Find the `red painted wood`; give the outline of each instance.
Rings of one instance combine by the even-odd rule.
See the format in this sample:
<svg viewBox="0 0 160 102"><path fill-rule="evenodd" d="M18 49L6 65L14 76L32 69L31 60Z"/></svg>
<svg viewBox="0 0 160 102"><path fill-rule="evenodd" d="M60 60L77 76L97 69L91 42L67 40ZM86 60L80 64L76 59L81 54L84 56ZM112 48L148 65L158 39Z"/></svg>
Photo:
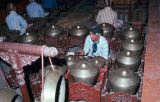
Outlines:
<svg viewBox="0 0 160 102"><path fill-rule="evenodd" d="M0 45L0 50L3 52L4 51L8 52L6 51L11 50L18 51L18 53L25 54L26 53L30 55L41 55L41 52L42 46L35 45L25 44L14 43L6 42L1 42Z"/></svg>
<svg viewBox="0 0 160 102"><path fill-rule="evenodd" d="M98 77L96 85L91 85L79 82L72 82L72 80L70 76L69 75L69 69L66 76L66 77L69 82L69 100L84 100L88 102L101 102L101 92L105 82L104 78L108 76L108 67L106 64L105 68L100 68L100 72L98 73L100 73Z"/></svg>
<svg viewBox="0 0 160 102"><path fill-rule="evenodd" d="M150 0L149 9L149 20L148 25L149 31L147 37L146 53L145 56L144 74L143 88L142 91L142 102L160 102L160 28L160 13L159 9L160 5L160 0Z"/></svg>
<svg viewBox="0 0 160 102"><path fill-rule="evenodd" d="M30 98L29 97L27 87L25 83L24 85L23 85L20 87L23 98L23 102L30 102Z"/></svg>
<svg viewBox="0 0 160 102"><path fill-rule="evenodd" d="M11 43L4 42L2 43L1 41L0 46L0 53L1 53L0 57L4 60L10 62L11 65L15 72L17 81L20 86L21 91L23 99L23 102L30 102L30 98L29 97L27 88L26 83L24 79L24 74L22 66L23 67L20 57L20 54L33 55L39 56L41 55L43 46L33 45L27 44ZM46 52L46 54L51 57L52 55L48 53L50 53L55 54L54 53L53 49L50 49L47 51L45 49L44 54L45 56L45 50ZM27 62L29 61L26 58ZM2 52L7 52L5 53ZM29 60L31 60L30 58ZM52 52L53 50L53 53Z"/></svg>

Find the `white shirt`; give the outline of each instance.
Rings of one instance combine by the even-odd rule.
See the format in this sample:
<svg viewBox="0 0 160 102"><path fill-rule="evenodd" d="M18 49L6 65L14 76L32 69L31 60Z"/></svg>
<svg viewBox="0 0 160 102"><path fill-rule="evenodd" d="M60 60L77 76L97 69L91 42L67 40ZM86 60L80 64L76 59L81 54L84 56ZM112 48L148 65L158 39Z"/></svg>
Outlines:
<svg viewBox="0 0 160 102"><path fill-rule="evenodd" d="M117 18L117 14L114 10L113 11L111 7L105 7L105 8L99 11L97 17L96 18L96 22L99 24L104 23L108 23L114 26L116 26Z"/></svg>
<svg viewBox="0 0 160 102"><path fill-rule="evenodd" d="M96 56L100 56L106 59L108 59L109 53L109 48L108 41L106 40L107 39L102 36L100 36L99 41L97 44L97 51L95 53L91 53L93 52L93 46L94 42L91 40L90 35L88 35L85 40L84 48L83 49L85 53L85 55L91 56L92 57Z"/></svg>

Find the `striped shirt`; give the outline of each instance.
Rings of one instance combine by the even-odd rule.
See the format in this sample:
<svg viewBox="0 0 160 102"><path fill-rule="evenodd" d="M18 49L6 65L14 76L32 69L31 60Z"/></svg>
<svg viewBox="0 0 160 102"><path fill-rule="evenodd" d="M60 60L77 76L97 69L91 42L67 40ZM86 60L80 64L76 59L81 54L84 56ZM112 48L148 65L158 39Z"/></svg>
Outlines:
<svg viewBox="0 0 160 102"><path fill-rule="evenodd" d="M24 19L14 11L10 11L10 13L6 18L6 23L10 31L11 30L16 30L20 31L20 34L22 34L26 32L27 27L27 23L25 19Z"/></svg>
<svg viewBox="0 0 160 102"><path fill-rule="evenodd" d="M85 53L85 56L87 53L87 55L92 57L96 56L100 56L106 59L108 59L109 53L108 41L106 40L107 39L102 36L100 36L99 41L97 44L97 47L96 52L93 53L93 46L94 42L91 40L90 35L88 35L85 41L84 48L83 49Z"/></svg>
<svg viewBox="0 0 160 102"><path fill-rule="evenodd" d="M44 10L41 5L35 2L30 2L32 3L28 4L26 8L28 16L31 17L45 17L45 13Z"/></svg>
<svg viewBox="0 0 160 102"><path fill-rule="evenodd" d="M113 11L111 7L105 7L105 8L99 11L97 17L96 18L96 22L99 24L104 23L108 23L112 25L116 26L116 23L118 18L117 17L117 13L114 11Z"/></svg>

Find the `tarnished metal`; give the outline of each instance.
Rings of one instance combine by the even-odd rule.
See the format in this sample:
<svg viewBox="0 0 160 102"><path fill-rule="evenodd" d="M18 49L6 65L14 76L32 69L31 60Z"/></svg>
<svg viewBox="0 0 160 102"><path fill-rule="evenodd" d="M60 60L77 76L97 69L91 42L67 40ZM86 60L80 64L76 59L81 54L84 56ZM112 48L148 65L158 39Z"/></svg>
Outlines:
<svg viewBox="0 0 160 102"><path fill-rule="evenodd" d="M6 36L2 34L0 34L0 42L3 42L6 38Z"/></svg>
<svg viewBox="0 0 160 102"><path fill-rule="evenodd" d="M119 67L126 68L130 69L134 71L138 71L137 70L139 67L141 60L141 58L137 56L136 56L129 51L123 51L119 53L118 54L116 57L116 63Z"/></svg>
<svg viewBox="0 0 160 102"><path fill-rule="evenodd" d="M46 77L48 73L52 70L50 65L49 65L45 67L44 68L44 77ZM42 73L42 70L39 71L40 77Z"/></svg>
<svg viewBox="0 0 160 102"><path fill-rule="evenodd" d="M53 66L57 72L58 72L63 75L65 74L66 70L66 66ZM45 75L46 76L51 69L51 65L47 65L44 69L45 73L44 71Z"/></svg>
<svg viewBox="0 0 160 102"><path fill-rule="evenodd" d="M69 100L75 100L73 101L81 100L85 100L87 102L106 102L108 101L104 101L102 100L103 94L101 94L105 92L104 90L104 86L106 82L106 80L104 80L108 74L109 69L108 66L105 66L105 68L99 68L99 73L98 78L95 85L92 85L80 82L75 82L77 83L72 82L72 80L70 76L70 72L68 70L66 77L67 80L68 78L69 86ZM107 93L106 95L108 95Z"/></svg>
<svg viewBox="0 0 160 102"><path fill-rule="evenodd" d="M99 70L99 68L93 64L87 61L82 61L76 64L70 68L70 73L73 78L73 81L78 82L83 82L89 84L95 84L98 74Z"/></svg>
<svg viewBox="0 0 160 102"><path fill-rule="evenodd" d="M22 35L21 34L19 41L21 43L31 44L35 44L37 41L38 40L36 35L35 34L27 33Z"/></svg>
<svg viewBox="0 0 160 102"><path fill-rule="evenodd" d="M63 30L63 28L57 25L52 25L46 32L46 34L52 37L57 37L62 34Z"/></svg>
<svg viewBox="0 0 160 102"><path fill-rule="evenodd" d="M103 57L99 56L97 56L92 59L90 59L90 62L94 64L95 66L100 67L98 68L104 67L104 66L106 62L106 61Z"/></svg>
<svg viewBox="0 0 160 102"><path fill-rule="evenodd" d="M45 79L44 86L44 97L42 93L41 95L41 102L65 102L66 88L66 83L64 77L62 77L62 75L56 70L51 70L47 75Z"/></svg>
<svg viewBox="0 0 160 102"><path fill-rule="evenodd" d="M84 59L79 56L67 56L66 59L66 65L69 67L71 67L81 61L82 59Z"/></svg>
<svg viewBox="0 0 160 102"><path fill-rule="evenodd" d="M69 35L70 33L73 37L74 36L82 38L86 37L88 35L89 31L86 27L78 25L79 26L73 26L69 31Z"/></svg>
<svg viewBox="0 0 160 102"><path fill-rule="evenodd" d="M111 90L114 92L124 92L130 94L135 94L137 91L140 84L141 79L140 78L137 73L136 73L129 69L125 68L118 68L116 69L110 73L108 78L109 80L109 82L111 86Z"/></svg>
<svg viewBox="0 0 160 102"><path fill-rule="evenodd" d="M20 32L16 30L11 30L13 31L8 31L6 35L4 36L7 38L3 41L6 42L11 42L16 43L20 35L19 32L20 34Z"/></svg>
<svg viewBox="0 0 160 102"><path fill-rule="evenodd" d="M0 89L0 102L23 102L22 97L15 92L14 90L7 88L3 89Z"/></svg>
<svg viewBox="0 0 160 102"><path fill-rule="evenodd" d="M66 66L55 66L55 68L60 74L65 75L67 68L66 70Z"/></svg>
<svg viewBox="0 0 160 102"><path fill-rule="evenodd" d="M121 49L124 50L129 50L130 51L137 56L140 56L141 55L143 51L143 47L144 47L142 42L138 40L133 39L130 39L122 41L122 44Z"/></svg>
<svg viewBox="0 0 160 102"><path fill-rule="evenodd" d="M128 39L133 39L131 38L135 39L139 39L140 40L142 36L139 30L133 27L129 27L127 28L123 31L121 35L122 35L122 39L125 39L123 40Z"/></svg>
<svg viewBox="0 0 160 102"><path fill-rule="evenodd" d="M108 23L103 23L99 25L102 27L103 31L103 36L108 37L106 38L111 39L114 33L115 28L114 27L114 26Z"/></svg>

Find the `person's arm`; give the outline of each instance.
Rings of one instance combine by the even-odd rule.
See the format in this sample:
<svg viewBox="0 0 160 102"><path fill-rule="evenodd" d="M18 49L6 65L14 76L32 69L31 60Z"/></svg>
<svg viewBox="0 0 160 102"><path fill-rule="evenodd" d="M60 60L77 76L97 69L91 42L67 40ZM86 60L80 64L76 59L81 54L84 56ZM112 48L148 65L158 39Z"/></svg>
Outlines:
<svg viewBox="0 0 160 102"><path fill-rule="evenodd" d="M21 29L21 33L25 33L25 32L27 28L27 23L25 19L24 19L20 16L18 16L19 24Z"/></svg>
<svg viewBox="0 0 160 102"><path fill-rule="evenodd" d="M101 23L101 19L102 19L100 12L100 10L97 14L96 19L96 21L99 25Z"/></svg>
<svg viewBox="0 0 160 102"><path fill-rule="evenodd" d="M41 5L39 3L39 9L40 17L45 17L45 12Z"/></svg>
<svg viewBox="0 0 160 102"><path fill-rule="evenodd" d="M83 50L85 55L88 53L89 53L90 49L90 39L88 35L87 38L86 37L85 42Z"/></svg>
<svg viewBox="0 0 160 102"><path fill-rule="evenodd" d="M102 40L102 46L101 44L102 48L101 50L102 56L106 59L108 59L109 55L109 45L108 41L104 38Z"/></svg>
<svg viewBox="0 0 160 102"><path fill-rule="evenodd" d="M9 29L10 29L9 26L9 24L8 15L5 19L5 21Z"/></svg>
<svg viewBox="0 0 160 102"><path fill-rule="evenodd" d="M114 20L114 24L112 24L116 27L118 25L116 25L118 18L117 12L115 12Z"/></svg>
<svg viewBox="0 0 160 102"><path fill-rule="evenodd" d="M29 10L28 6L30 5L27 5L26 8L27 14L30 18Z"/></svg>

